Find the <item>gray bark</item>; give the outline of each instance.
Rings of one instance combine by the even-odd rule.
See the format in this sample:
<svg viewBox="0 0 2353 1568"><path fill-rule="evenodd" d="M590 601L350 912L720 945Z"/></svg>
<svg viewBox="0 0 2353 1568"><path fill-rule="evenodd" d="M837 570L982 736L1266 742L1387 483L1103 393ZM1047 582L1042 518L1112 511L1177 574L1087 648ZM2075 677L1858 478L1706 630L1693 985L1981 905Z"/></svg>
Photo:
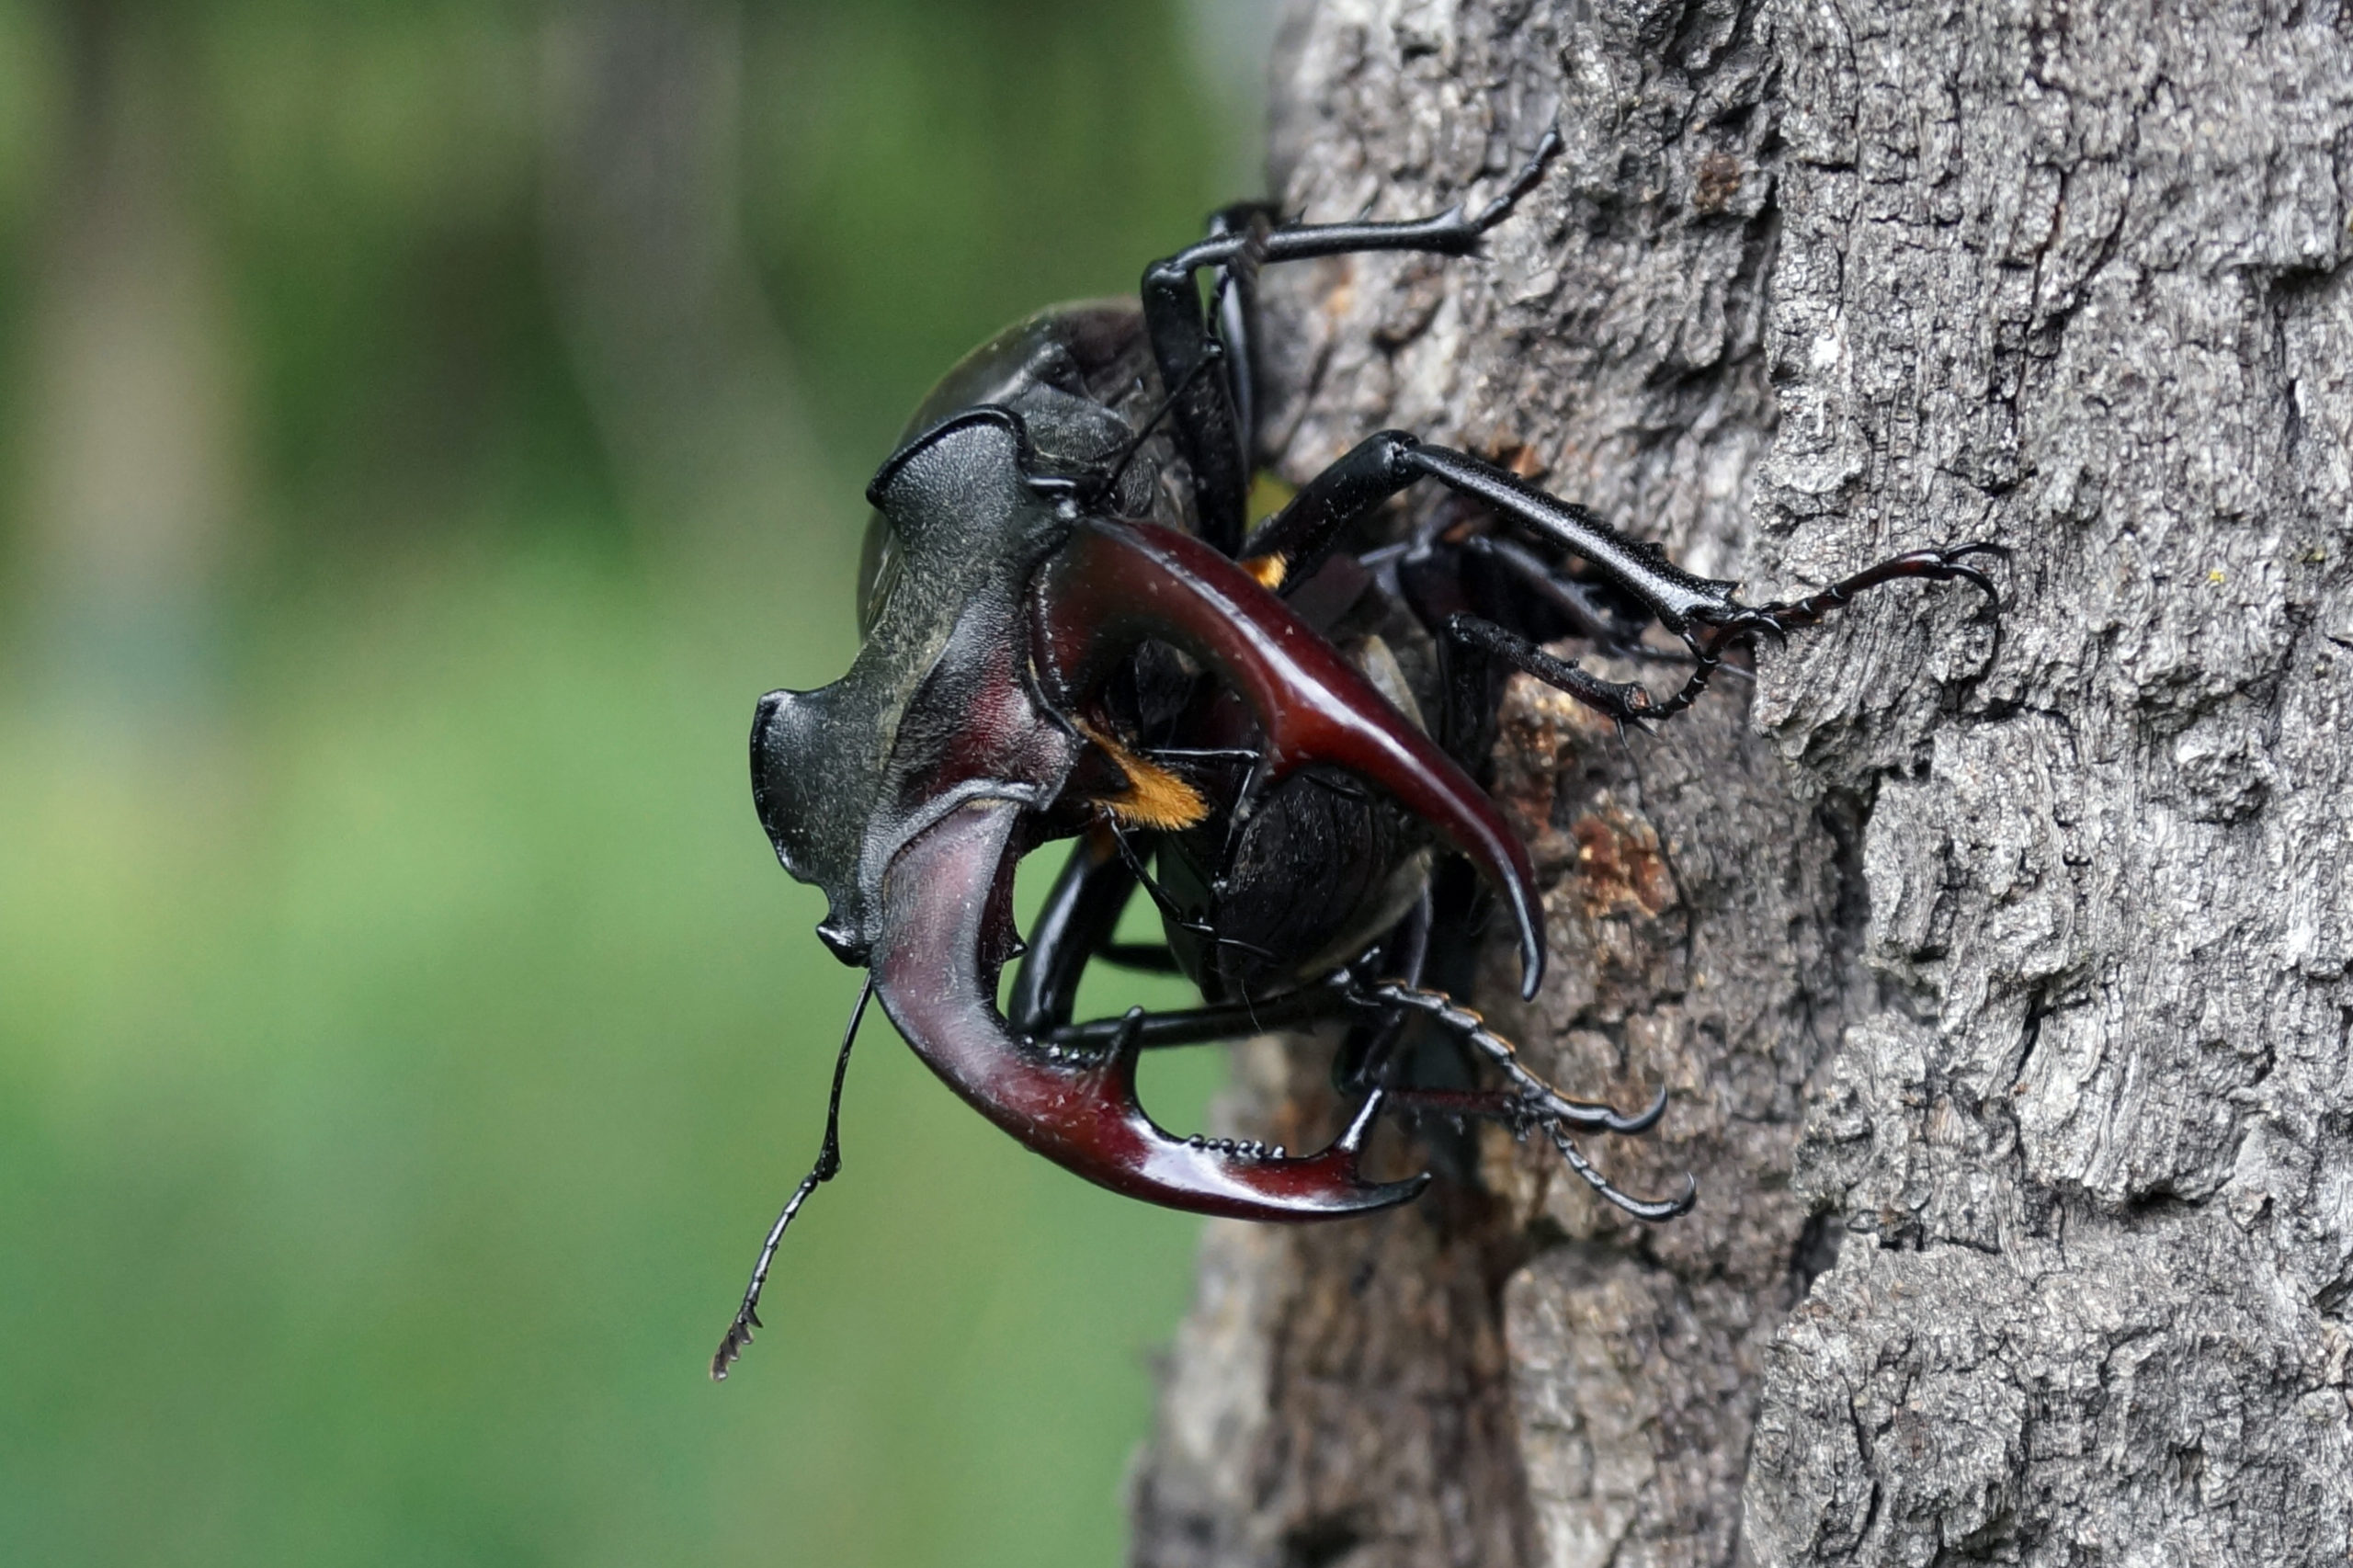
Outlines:
<svg viewBox="0 0 2353 1568"><path fill-rule="evenodd" d="M1574 705L1522 682L1508 698L1496 786L1546 876L1554 971L1533 1006L1516 1005L1501 953L1481 1003L1559 1083L1630 1100L1663 1080L1675 1096L1661 1135L1596 1151L1624 1185L1659 1189L1695 1171L1701 1206L1673 1226L1637 1228L1595 1202L1550 1154L1489 1132L1468 1168L1409 1210L1324 1230L1213 1228L1132 1497L1138 1564L2341 1563L2353 1551L2353 16L2328 7L1801 4L1337 0L1294 17L1275 68L1277 193L1313 218L1424 212L1506 172L1557 112L1569 152L1479 261L1364 257L1270 273L1286 468L1299 477L1390 424L1506 460L1760 598L1798 592L1903 547L1984 538L2014 549L1999 633L1970 591L1897 586L1762 659L1755 693L1722 690L1631 755ZM1277 1129L1313 1108L1313 1073L1290 1048L1248 1047L1233 1119Z"/></svg>

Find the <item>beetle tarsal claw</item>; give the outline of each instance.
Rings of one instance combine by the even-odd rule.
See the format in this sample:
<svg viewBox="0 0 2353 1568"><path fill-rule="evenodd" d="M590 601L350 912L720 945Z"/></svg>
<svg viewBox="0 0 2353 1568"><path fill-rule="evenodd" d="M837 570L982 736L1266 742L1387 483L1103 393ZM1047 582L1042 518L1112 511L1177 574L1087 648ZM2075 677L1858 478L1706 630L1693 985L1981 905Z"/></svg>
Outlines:
<svg viewBox="0 0 2353 1568"><path fill-rule="evenodd" d="M1175 1137L1153 1123L1136 1100L1134 1082L1142 1015L1131 1014L1103 1053L1055 1055L1014 1033L995 1006L995 975L983 964L1005 914L1022 805L1008 800L983 798L950 812L903 847L883 881L881 932L875 955L876 994L911 1048L962 1097L1026 1145L1106 1188L1170 1207L1234 1218L1304 1221L1388 1207L1411 1199L1427 1182L1427 1175L1390 1183L1368 1182L1358 1169L1358 1148L1341 1142L1313 1155L1292 1156Z"/></svg>
<svg viewBox="0 0 2353 1568"><path fill-rule="evenodd" d="M1547 1131L1567 1165L1603 1199L1634 1218L1654 1222L1678 1218L1696 1205L1697 1179L1687 1172L1685 1192L1672 1199L1643 1199L1620 1190L1587 1160L1566 1131L1558 1126L1548 1126Z"/></svg>

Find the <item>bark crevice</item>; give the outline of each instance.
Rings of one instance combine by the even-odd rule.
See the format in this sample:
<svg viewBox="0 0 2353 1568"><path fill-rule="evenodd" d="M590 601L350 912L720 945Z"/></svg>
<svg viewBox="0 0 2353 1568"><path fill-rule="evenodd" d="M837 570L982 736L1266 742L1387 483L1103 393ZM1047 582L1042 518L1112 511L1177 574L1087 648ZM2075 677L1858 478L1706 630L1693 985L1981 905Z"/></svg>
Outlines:
<svg viewBox="0 0 2353 1568"><path fill-rule="evenodd" d="M1699 1174L1700 1210L1647 1233L1600 1208L1549 1158L1495 1133L1461 1146L1456 1190L1418 1210L1318 1233L1216 1228L1136 1493L1138 1563L1504 1564L2342 1562L2353 1548L2353 17L2302 8L2033 7L1333 0L1293 15L1275 72L1279 196L1313 217L1427 210L1511 167L1556 107L1568 147L1552 177L1471 262L1366 257L1267 274L1283 463L1296 478L1387 425L1496 456L1759 599L1816 585L1900 548L1984 538L2010 546L2000 631L1971 593L1894 587L1765 658L1754 693L1722 688L1629 757L1575 705L1522 682L1506 699L1495 788L1545 877L1554 972L1533 1005L1516 1005L1501 961L1478 1002L1558 1082L1625 1097L1664 1079L1675 1096L1658 1138L1596 1151L1633 1188ZM1231 1114L1265 1124L1318 1089L1281 1046L1256 1044ZM1664 869L1647 900L1603 873L1643 853Z"/></svg>

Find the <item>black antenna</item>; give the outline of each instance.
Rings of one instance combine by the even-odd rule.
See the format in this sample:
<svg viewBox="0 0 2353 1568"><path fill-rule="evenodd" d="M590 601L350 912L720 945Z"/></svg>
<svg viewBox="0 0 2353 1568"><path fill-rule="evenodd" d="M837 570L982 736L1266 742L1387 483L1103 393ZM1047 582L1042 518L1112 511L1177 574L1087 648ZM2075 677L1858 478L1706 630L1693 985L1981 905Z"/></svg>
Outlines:
<svg viewBox="0 0 2353 1568"><path fill-rule="evenodd" d="M1123 449L1118 460L1095 492L1097 498L1108 497L1116 489L1126 470L1154 430L1207 368L1223 358L1223 349L1212 339L1206 353L1188 371L1176 387L1168 393Z"/></svg>
<svg viewBox="0 0 2353 1568"><path fill-rule="evenodd" d="M815 1187L837 1175L841 1167L838 1142L838 1119L846 1074L853 1045L875 985L870 973L864 983L847 1028L835 1069L824 1136L816 1164L790 1196L767 1235L740 1307L710 1366L713 1381L725 1381L730 1367L752 1340L754 1329L763 1326L756 1312L774 1256L787 1229Z"/></svg>

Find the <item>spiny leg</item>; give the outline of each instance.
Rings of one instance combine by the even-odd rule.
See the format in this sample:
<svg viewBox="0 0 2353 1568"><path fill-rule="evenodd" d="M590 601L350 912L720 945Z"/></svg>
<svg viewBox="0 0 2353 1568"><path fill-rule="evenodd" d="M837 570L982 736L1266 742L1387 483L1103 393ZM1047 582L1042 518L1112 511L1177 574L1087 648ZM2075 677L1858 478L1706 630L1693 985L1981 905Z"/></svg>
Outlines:
<svg viewBox="0 0 2353 1568"><path fill-rule="evenodd" d="M1258 265L1371 251L1410 251L1458 256L1472 252L1483 233L1502 220L1536 184L1563 144L1557 128L1550 130L1507 188L1474 214L1459 205L1443 213L1418 221L1267 227L1252 222L1211 236L1145 268L1141 290L1145 320L1164 387L1185 389L1174 414L1180 446L1192 470L1204 537L1223 552L1233 555L1245 532L1251 431L1239 427L1229 378L1199 375L1202 361L1226 352L1204 314L1194 275L1207 267L1250 274Z"/></svg>
<svg viewBox="0 0 2353 1568"><path fill-rule="evenodd" d="M1687 1171L1685 1192L1670 1199L1640 1199L1619 1189L1588 1161L1564 1130L1555 1125L1547 1127L1548 1134L1566 1163L1599 1196L1633 1218L1654 1222L1675 1219L1689 1211L1697 1202L1697 1179Z"/></svg>
<svg viewBox="0 0 2353 1568"><path fill-rule="evenodd" d="M814 1189L838 1174L841 1167L838 1133L840 1106L852 1048L875 987L870 972L862 985L846 1029L833 1075L824 1130L817 1160L809 1174L802 1178L767 1235L741 1304L710 1366L713 1381L724 1381L761 1323L756 1312L775 1255L786 1231Z"/></svg>
<svg viewBox="0 0 2353 1568"><path fill-rule="evenodd" d="M1664 1087L1645 1110L1630 1117L1608 1106L1570 1100L1523 1065L1509 1042L1487 1028L1480 1016L1444 994L1390 981L1363 986L1359 994L1378 1005L1413 1009L1429 1017L1504 1072L1516 1086L1514 1091L1494 1092L1401 1088L1392 1090L1393 1104L1457 1117L1478 1116L1499 1120L1518 1132L1539 1127L1552 1139L1570 1165L1598 1195L1635 1218L1658 1221L1686 1213L1696 1200L1696 1182L1687 1175L1687 1192L1672 1199L1641 1199L1615 1187L1578 1150L1569 1133L1573 1128L1629 1135L1650 1130L1663 1115L1666 1098Z"/></svg>
<svg viewBox="0 0 2353 1568"><path fill-rule="evenodd" d="M1505 1091L1450 1090L1405 1086L1390 1089L1390 1109L1440 1116L1459 1123L1471 1117L1496 1121L1518 1134L1540 1129L1555 1145L1574 1171L1608 1202L1635 1218L1654 1222L1672 1219L1688 1211L1696 1201L1697 1181L1687 1172L1685 1192L1674 1199L1640 1199L1618 1187L1594 1166L1559 1119L1531 1111L1525 1097Z"/></svg>
<svg viewBox="0 0 2353 1568"><path fill-rule="evenodd" d="M1390 980L1363 984L1355 994L1366 1004L1415 1011L1427 1017L1503 1071L1517 1087L1518 1096L1545 1119L1585 1130L1631 1135L1644 1131L1655 1124L1665 1108L1664 1090L1643 1111L1628 1116L1605 1104L1571 1100L1524 1065L1510 1042L1488 1028L1482 1016L1445 994Z"/></svg>

